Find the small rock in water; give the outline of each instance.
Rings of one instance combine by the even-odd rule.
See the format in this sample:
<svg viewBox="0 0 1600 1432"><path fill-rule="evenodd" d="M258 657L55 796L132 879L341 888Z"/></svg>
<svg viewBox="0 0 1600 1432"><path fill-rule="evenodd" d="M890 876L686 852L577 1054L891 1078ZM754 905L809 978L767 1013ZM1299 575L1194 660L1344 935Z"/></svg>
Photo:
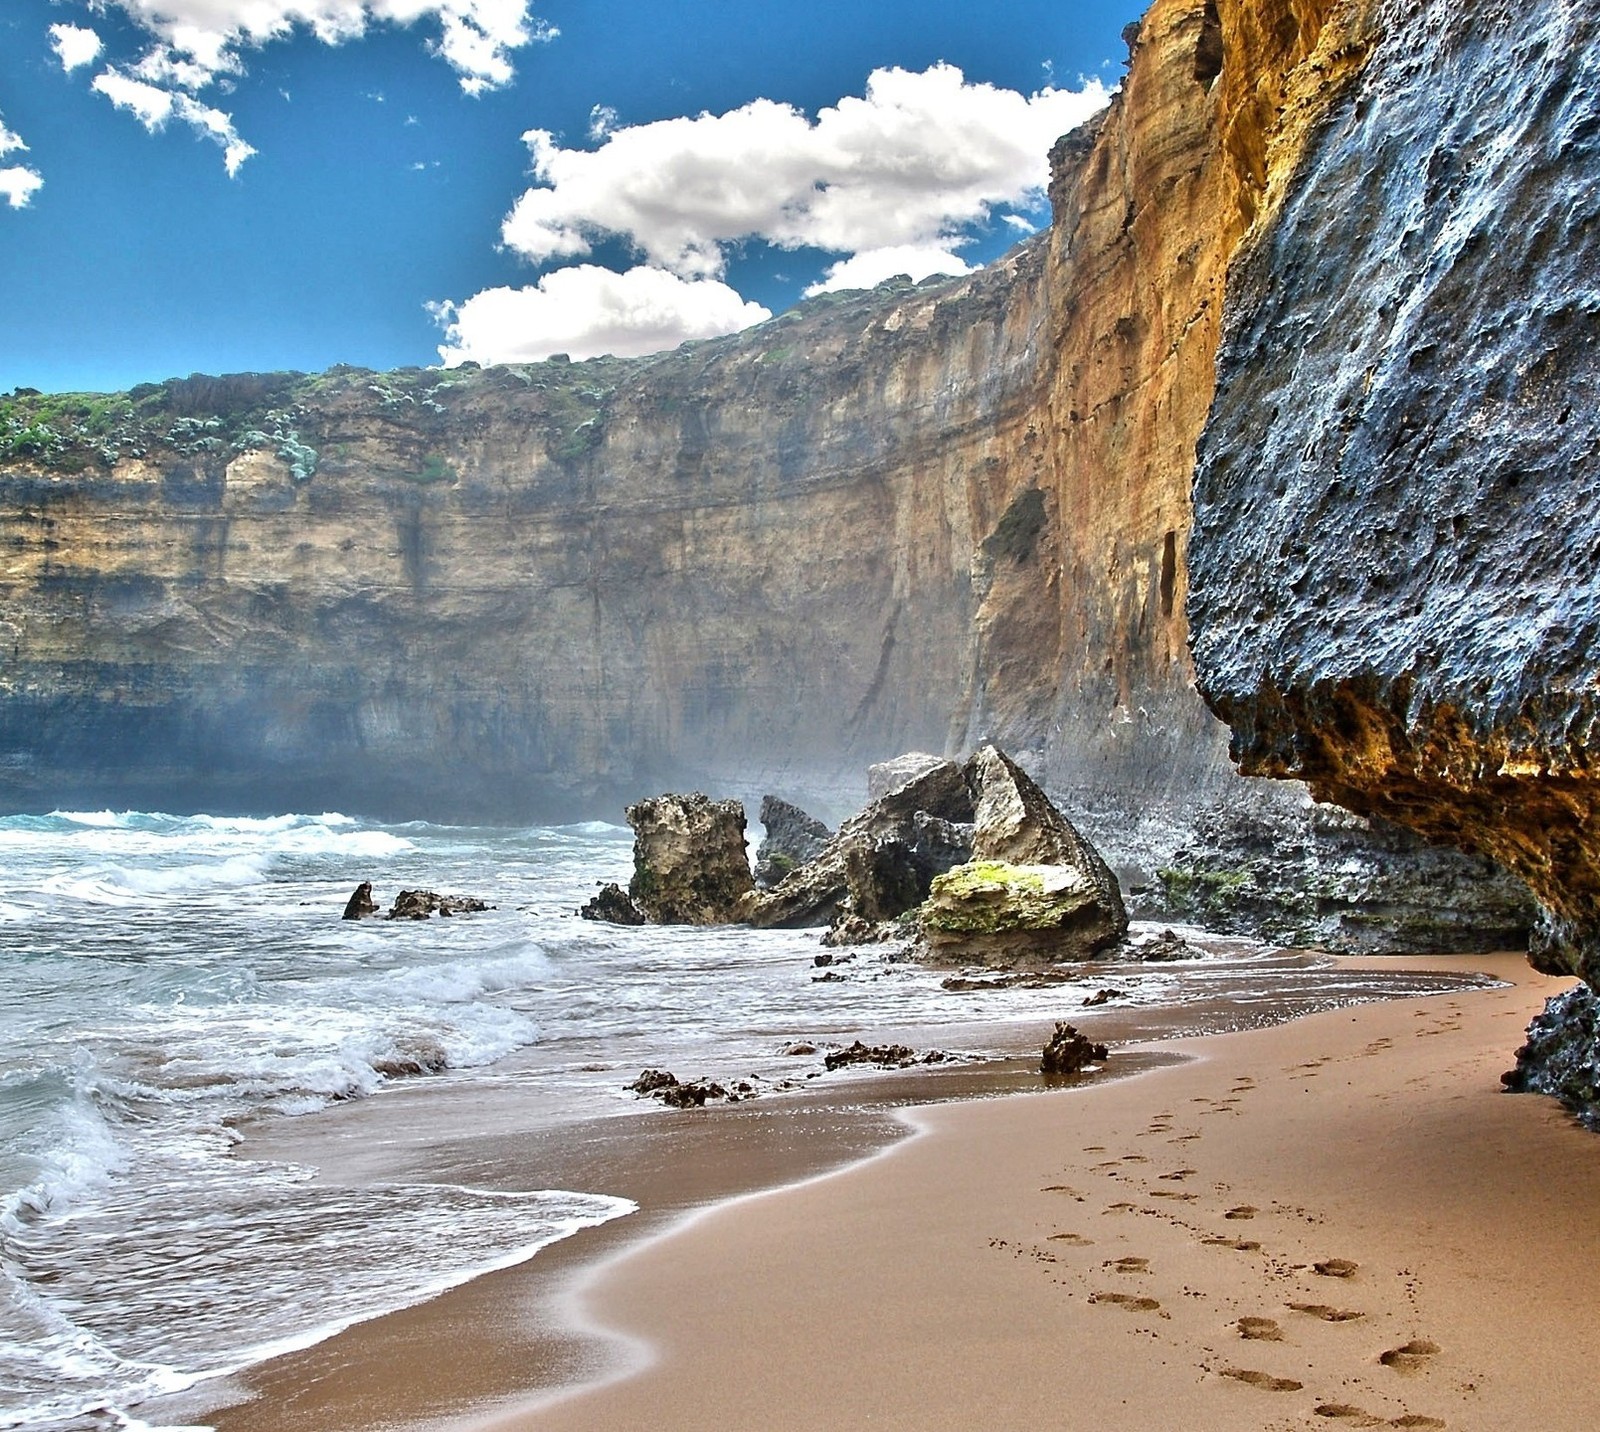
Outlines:
<svg viewBox="0 0 1600 1432"><path fill-rule="evenodd" d="M398 919L425 920L435 913L445 917L460 913L480 912L492 908L483 901L472 897L442 895L426 890L402 890L396 898L391 908L383 918L391 920Z"/></svg>
<svg viewBox="0 0 1600 1432"><path fill-rule="evenodd" d="M638 1078L627 1086L629 1090L643 1096L653 1096L669 1106L677 1108L703 1107L708 1099L725 1099L734 1098L720 1084L704 1079L681 1082L670 1071L645 1069Z"/></svg>
<svg viewBox="0 0 1600 1432"><path fill-rule="evenodd" d="M1102 988L1086 998L1083 1003L1085 1007L1095 1007L1106 1004L1113 999L1125 997L1125 992L1115 988Z"/></svg>
<svg viewBox="0 0 1600 1432"><path fill-rule="evenodd" d="M372 883L364 880L355 890L347 903L342 916L343 920L358 920L368 915L377 914L378 907L372 897Z"/></svg>
<svg viewBox="0 0 1600 1432"><path fill-rule="evenodd" d="M627 891L614 881L601 886L597 894L578 910L578 915L584 919L626 926L641 926L648 922L646 915L635 903Z"/></svg>
<svg viewBox="0 0 1600 1432"><path fill-rule="evenodd" d="M1104 1062L1108 1057L1108 1050L1105 1045L1092 1042L1072 1025L1058 1021L1053 1034L1042 1050L1041 1072L1048 1074L1076 1074L1090 1064Z"/></svg>

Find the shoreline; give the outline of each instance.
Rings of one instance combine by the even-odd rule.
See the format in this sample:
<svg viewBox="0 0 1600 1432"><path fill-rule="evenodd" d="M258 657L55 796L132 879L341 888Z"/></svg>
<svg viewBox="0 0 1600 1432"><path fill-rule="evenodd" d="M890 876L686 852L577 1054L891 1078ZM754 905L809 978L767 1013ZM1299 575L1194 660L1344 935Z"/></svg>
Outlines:
<svg viewBox="0 0 1600 1432"><path fill-rule="evenodd" d="M1494 968L1511 986L1340 1009L1267 1028L1182 1042L1193 1061L1070 1093L921 1109L912 1116L925 1135L821 1180L730 1204L613 1258L578 1292L587 1316L652 1346L655 1356L642 1373L459 1424L476 1432L561 1432L565 1429L858 1426L1238 1429L1242 1427L1588 1428L1600 1383L1570 1341L1600 1291L1600 1274L1576 1251L1592 1245L1592 1210L1600 1204L1600 1144L1552 1100L1503 1095L1497 1083L1528 1015L1563 982L1536 975L1520 956L1428 961L1432 967Z"/></svg>
<svg viewBox="0 0 1600 1432"><path fill-rule="evenodd" d="M910 1147L928 1140L905 1138L907 1123L944 1133L945 1120L1000 1118L992 1110L1062 1099L1137 1104L1151 1079L1177 1077L1168 1067L1160 1074L1099 1081L1069 1093L929 1104L928 1075L886 1075L796 1101L718 1110L712 1119L664 1112L620 1127L615 1119L600 1120L576 1142L593 1150L622 1136L637 1187L651 1194L644 1212L610 1222L547 1247L528 1263L475 1280L432 1300L365 1322L329 1341L162 1404L162 1416L210 1421L223 1432L386 1426L496 1428L627 1425L601 1406L661 1376L660 1362L642 1377L616 1380L630 1338L661 1348L669 1366L686 1354L657 1328L638 1329L608 1311L606 1289L667 1249L702 1243L705 1228L752 1206L811 1204L841 1182L900 1165ZM1558 981L1540 981L1521 957L1341 960L1342 968L1484 971L1515 977L1519 1013L1532 1012ZM1216 1035L1142 1047L1143 1053L1185 1069L1213 1043L1273 1035L1342 1016L1360 1024L1376 1011L1416 1006L1416 999L1398 999L1311 1016L1251 1033ZM939 1071L953 1090L982 1094L972 1081L1017 1082L991 1064ZM1520 1025L1493 1046L1504 1067L1521 1035ZM549 1148L502 1148L507 1158L542 1161ZM779 1349L791 1345L781 1326L751 1337ZM688 1290L670 1300L673 1323L696 1301ZM576 1315L574 1299L593 1296L596 1309ZM604 1190L637 1196L612 1182ZM574 1179L561 1187L597 1187ZM1465 999L1469 991L1432 999Z"/></svg>

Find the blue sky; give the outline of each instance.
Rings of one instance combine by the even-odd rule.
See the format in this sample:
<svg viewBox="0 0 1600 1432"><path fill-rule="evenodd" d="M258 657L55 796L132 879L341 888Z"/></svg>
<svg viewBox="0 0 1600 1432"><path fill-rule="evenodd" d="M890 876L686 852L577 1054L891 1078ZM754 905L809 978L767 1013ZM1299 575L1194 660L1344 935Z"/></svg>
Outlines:
<svg viewBox="0 0 1600 1432"><path fill-rule="evenodd" d="M1041 145L1099 105L1123 72L1122 27L1139 12L1138 0L1027 0L1009 4L724 0L97 0L4 0L0 23L0 389L107 390L186 373L431 363L536 359L548 352L643 351L782 311L815 285L858 286L895 272L955 271L993 257L1047 217L1040 203Z"/></svg>

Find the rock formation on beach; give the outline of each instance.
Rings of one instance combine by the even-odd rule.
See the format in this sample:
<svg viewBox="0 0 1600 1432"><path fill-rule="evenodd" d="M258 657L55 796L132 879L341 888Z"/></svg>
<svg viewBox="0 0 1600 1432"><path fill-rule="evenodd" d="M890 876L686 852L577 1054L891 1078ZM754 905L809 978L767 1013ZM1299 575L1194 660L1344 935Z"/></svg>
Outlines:
<svg viewBox="0 0 1600 1432"><path fill-rule="evenodd" d="M640 801L626 809L627 821L634 831L634 873L627 892L634 906L652 923L704 925L731 923L754 886L744 838L746 821L742 805L736 800L713 801L699 792L686 796L668 794Z"/></svg>
<svg viewBox="0 0 1600 1432"><path fill-rule="evenodd" d="M911 746L960 757L990 738L1017 753L1106 855L1143 913L1203 904L1211 919L1349 947L1418 949L1515 933L1528 918L1524 889L1482 859L1426 849L1402 828L1493 855L1533 883L1547 909L1541 960L1592 975L1588 787L1592 433L1592 28L1590 0L1514 12L1497 0L1156 0L1131 34L1128 73L1109 110L1052 152L1052 227L978 274L820 297L747 332L650 358L427 371L191 376L118 394L0 398L0 801L37 810L78 801L220 809L338 805L370 814L523 821L597 815L655 789L814 792L828 817L859 804L858 770ZM1333 829L1295 784L1244 780L1232 769L1226 720L1247 770L1293 778L1383 824ZM1293 860L1259 859L1230 831L1278 831ZM941 832L906 841L919 883Z"/></svg>
<svg viewBox="0 0 1600 1432"><path fill-rule="evenodd" d="M755 888L745 856L743 807L735 800L713 802L702 794L657 796L627 809L635 833L634 874L628 891L607 885L579 913L586 918L622 924L747 924L764 928L831 926L825 944L852 945L917 935L923 956L954 961L1072 960L1085 958L1121 940L1129 926L1116 879L1101 857L1013 760L989 744L962 766L946 761L902 763L907 779L878 796L769 891ZM769 798L762 808L785 822L802 813Z"/></svg>

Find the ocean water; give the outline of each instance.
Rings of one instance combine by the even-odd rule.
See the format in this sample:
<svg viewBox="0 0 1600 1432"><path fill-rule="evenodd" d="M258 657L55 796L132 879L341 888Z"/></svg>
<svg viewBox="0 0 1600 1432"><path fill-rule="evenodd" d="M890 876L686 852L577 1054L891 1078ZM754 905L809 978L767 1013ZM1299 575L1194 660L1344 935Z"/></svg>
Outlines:
<svg viewBox="0 0 1600 1432"><path fill-rule="evenodd" d="M598 881L628 878L632 835L610 825L514 830L375 824L332 814L249 820L101 811L0 818L0 1428L140 1428L139 1403L319 1339L488 1271L526 1260L552 1241L634 1209L598 1191L543 1188L535 1171L507 1170L483 1188L409 1179L328 1182L312 1167L251 1156L246 1134L266 1120L301 1119L404 1081L413 1091L508 1080L544 1119L631 1117L646 1107L623 1087L645 1065L757 1081L775 1100L795 1067L790 1042L944 1028L973 1055L1006 1047L1006 1029L1053 1016L1107 982L1126 990L1119 1007L1170 1021L1188 1007L1230 1010L1232 1023L1260 1022L1291 987L1302 1009L1379 996L1376 982L1240 940L1205 939L1206 960L1083 972L1082 983L1047 990L945 991L938 972L864 953L819 984L817 932L609 928L573 918ZM339 919L352 888L367 878L384 908L402 887L481 896L494 910L426 922Z"/></svg>

